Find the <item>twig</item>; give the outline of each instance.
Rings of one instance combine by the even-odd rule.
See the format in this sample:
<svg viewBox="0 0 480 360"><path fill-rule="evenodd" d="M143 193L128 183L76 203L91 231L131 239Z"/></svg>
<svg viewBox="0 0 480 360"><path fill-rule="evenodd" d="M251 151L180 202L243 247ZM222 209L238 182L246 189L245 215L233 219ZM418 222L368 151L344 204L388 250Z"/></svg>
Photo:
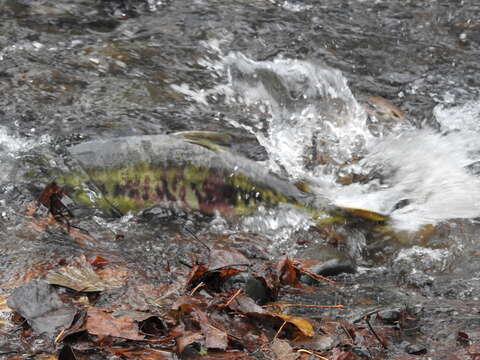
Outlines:
<svg viewBox="0 0 480 360"><path fill-rule="evenodd" d="M191 234L194 239L202 245L209 251L207 252L211 252L211 248L207 245L194 234L189 228L185 226L184 230L185 229L189 234Z"/></svg>
<svg viewBox="0 0 480 360"><path fill-rule="evenodd" d="M317 274L316 274L305 269L301 268L302 269L298 269L303 273L304 273L313 278L319 280L321 280L332 283L336 283L337 282L321 275Z"/></svg>
<svg viewBox="0 0 480 360"><path fill-rule="evenodd" d="M189 268L190 269L194 268L189 264L183 260L179 259L178 262L183 265Z"/></svg>
<svg viewBox="0 0 480 360"><path fill-rule="evenodd" d="M58 344L59 343L61 338L65 332L65 329L62 329L55 339L54 342L56 344Z"/></svg>
<svg viewBox="0 0 480 360"><path fill-rule="evenodd" d="M364 318L370 330L382 346L385 349L387 349L387 347L384 343L383 341L377 334L374 330L369 320L370 316L368 315L364 317Z"/></svg>
<svg viewBox="0 0 480 360"><path fill-rule="evenodd" d="M236 294L233 294L227 302L224 307L225 307L229 306L232 301L242 292L242 289L238 289L235 293Z"/></svg>
<svg viewBox="0 0 480 360"><path fill-rule="evenodd" d="M315 357L322 360L329 360L329 359L315 353L315 352L305 349L300 349L295 351L302 353L306 353Z"/></svg>
<svg viewBox="0 0 480 360"><path fill-rule="evenodd" d="M284 327L287 323L285 320L278 330L274 337L272 341L274 341L278 336L283 329Z"/></svg>
<svg viewBox="0 0 480 360"><path fill-rule="evenodd" d="M200 282L190 293L190 296L193 296L196 291L200 288L206 285L204 282Z"/></svg>
<svg viewBox="0 0 480 360"><path fill-rule="evenodd" d="M354 343L355 345L355 340L352 335L348 330L343 324L340 324L340 325L342 329L351 340L353 345Z"/></svg>

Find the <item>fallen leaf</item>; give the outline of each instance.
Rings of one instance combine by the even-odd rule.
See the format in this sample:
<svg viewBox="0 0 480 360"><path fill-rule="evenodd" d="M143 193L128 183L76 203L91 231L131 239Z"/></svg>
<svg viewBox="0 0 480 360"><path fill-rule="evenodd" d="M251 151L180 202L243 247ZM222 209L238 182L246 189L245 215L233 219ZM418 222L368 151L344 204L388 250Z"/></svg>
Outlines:
<svg viewBox="0 0 480 360"><path fill-rule="evenodd" d="M229 307L233 310L235 310L244 314L253 313L255 313L260 314L265 312L265 310L260 306L256 304L254 300L247 296L238 296L230 303Z"/></svg>
<svg viewBox="0 0 480 360"><path fill-rule="evenodd" d="M139 334L138 324L132 318L127 316L115 318L110 314L97 308L89 308L87 314L87 319L85 327L87 331L91 334L102 336L111 336L134 340L143 340L144 336Z"/></svg>
<svg viewBox="0 0 480 360"><path fill-rule="evenodd" d="M92 266L96 268L100 268L104 266L109 264L110 262L109 260L101 256L97 255L96 256L92 258L88 258L87 260Z"/></svg>
<svg viewBox="0 0 480 360"><path fill-rule="evenodd" d="M105 278L96 273L93 269L91 264L87 262L84 255L82 255L72 260L70 265L48 272L45 279L48 283L65 287L82 292L96 292L108 289L122 286L126 277L125 269L116 277L112 275L112 278L108 278L108 272L104 271L100 274L104 274Z"/></svg>
<svg viewBox="0 0 480 360"><path fill-rule="evenodd" d="M59 335L55 338L55 343L59 343L63 341L64 339L70 335L84 331L85 331L85 325L84 327L86 316L86 311L79 311L81 312L77 313L70 327L64 331L61 331Z"/></svg>
<svg viewBox="0 0 480 360"><path fill-rule="evenodd" d="M276 268L277 275L279 280L281 284L286 285L296 286L300 286L299 282L297 278L297 271L295 267L288 257L284 255L279 261Z"/></svg>
<svg viewBox="0 0 480 360"><path fill-rule="evenodd" d="M197 331L197 332L188 331L183 334L179 336L175 339L177 344L177 352L180 356L183 353L187 346L199 342L203 342L203 338L204 338L202 333Z"/></svg>
<svg viewBox="0 0 480 360"><path fill-rule="evenodd" d="M314 336L315 332L312 325L307 319L300 317L290 315L281 313L273 313L269 312L268 315L282 319L284 321L293 325L305 336L310 337Z"/></svg>
<svg viewBox="0 0 480 360"><path fill-rule="evenodd" d="M241 253L237 250L229 248L215 248L211 250L209 255L208 266L208 271L216 270L222 268L233 267L241 265L250 265L250 261Z"/></svg>
<svg viewBox="0 0 480 360"><path fill-rule="evenodd" d="M77 311L72 307L68 306L61 301L60 298L52 287L44 281L38 280L34 280L14 290L7 300L7 305L26 319L33 330L39 333L46 333L49 335L53 335L57 333L59 329L63 329L68 328L71 324Z"/></svg>
<svg viewBox="0 0 480 360"><path fill-rule="evenodd" d="M299 356L299 354L293 351L292 347L290 346L288 342L279 339L275 339L270 347L274 355L276 360L296 360Z"/></svg>
<svg viewBox="0 0 480 360"><path fill-rule="evenodd" d="M214 327L210 324L206 323L201 323L202 332L205 336L205 347L211 349L215 349L226 350L228 346L228 338L227 333L219 329Z"/></svg>

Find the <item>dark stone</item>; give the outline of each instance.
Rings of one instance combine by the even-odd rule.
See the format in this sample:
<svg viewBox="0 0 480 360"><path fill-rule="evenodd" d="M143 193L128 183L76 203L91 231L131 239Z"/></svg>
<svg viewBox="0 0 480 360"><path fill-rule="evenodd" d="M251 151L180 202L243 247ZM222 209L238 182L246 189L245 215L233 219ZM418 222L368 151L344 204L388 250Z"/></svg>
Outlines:
<svg viewBox="0 0 480 360"><path fill-rule="evenodd" d="M388 324L392 325L398 322L400 318L400 312L397 310L382 310L384 311L380 311L377 315L384 324Z"/></svg>
<svg viewBox="0 0 480 360"><path fill-rule="evenodd" d="M427 353L427 351L426 347L420 344L409 344L405 346L405 352L412 355L423 355Z"/></svg>
<svg viewBox="0 0 480 360"><path fill-rule="evenodd" d="M77 311L72 307L68 306L61 301L54 288L45 281L33 280L15 289L6 302L8 306L25 318L34 331L52 336L58 333L59 329L68 328L71 324Z"/></svg>
<svg viewBox="0 0 480 360"><path fill-rule="evenodd" d="M314 266L309 270L319 275L326 276L335 276L344 273L356 273L356 267L350 259L346 258L340 259L333 259L329 260L322 264Z"/></svg>
<svg viewBox="0 0 480 360"><path fill-rule="evenodd" d="M246 294L248 296L253 299L256 303L261 305L266 303L271 300L271 295L269 290L264 282L258 279L250 274L242 272L231 276L227 278L222 287L224 291L232 290L237 289L242 289Z"/></svg>

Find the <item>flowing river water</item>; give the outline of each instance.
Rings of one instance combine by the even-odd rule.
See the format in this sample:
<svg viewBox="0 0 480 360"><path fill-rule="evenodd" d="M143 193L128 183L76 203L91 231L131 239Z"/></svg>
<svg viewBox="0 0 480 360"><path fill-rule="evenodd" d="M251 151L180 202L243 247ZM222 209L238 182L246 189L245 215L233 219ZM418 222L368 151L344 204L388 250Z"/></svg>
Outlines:
<svg viewBox="0 0 480 360"><path fill-rule="evenodd" d="M144 0L60 1L0 0L0 282L12 284L34 268L74 254L103 252L122 259L161 282L165 265L186 258L199 247L189 233L211 242L221 239L229 244L247 239L251 247L258 246L272 259L282 254L317 259L344 258L357 267L357 272L339 277L350 284L336 294L336 301L347 306L345 311L331 315L354 319L370 311L408 307L424 322L410 341L421 343L435 354L456 344L457 331L469 331L480 336L480 223L480 9L478 1L426 1L350 0L333 1L219 0ZM293 182L307 180L319 194L338 206L365 208L390 215L390 235L371 234L353 226L341 226L312 232L313 221L300 211L287 207L260 210L235 222L162 207L118 218L108 218L100 212L88 212L76 217L76 223L99 239L95 244L77 244L60 231L41 231L28 225L33 220L25 215L25 210L51 178L52 170L69 167L68 146L92 139L182 131L209 130L231 135L238 140L238 151ZM298 301L322 304L332 300L321 289Z"/></svg>

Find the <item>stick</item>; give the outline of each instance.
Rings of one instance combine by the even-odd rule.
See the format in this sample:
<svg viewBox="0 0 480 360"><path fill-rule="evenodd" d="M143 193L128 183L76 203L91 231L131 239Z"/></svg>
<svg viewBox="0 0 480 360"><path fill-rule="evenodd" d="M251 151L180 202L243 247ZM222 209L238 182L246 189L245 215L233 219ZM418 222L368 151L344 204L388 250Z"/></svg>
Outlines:
<svg viewBox="0 0 480 360"><path fill-rule="evenodd" d="M224 307L225 307L229 306L232 301L242 292L242 289L238 289L231 297L227 302Z"/></svg>
<svg viewBox="0 0 480 360"><path fill-rule="evenodd" d="M202 245L209 251L207 252L211 252L211 250L209 246L207 245L202 241L187 227L183 228L190 234L191 234L194 239Z"/></svg>
<svg viewBox="0 0 480 360"><path fill-rule="evenodd" d="M277 338L279 334L283 329L284 327L287 323L285 320L278 330L274 337L272 341L273 341Z"/></svg>
<svg viewBox="0 0 480 360"><path fill-rule="evenodd" d="M387 347L382 340L377 334L374 330L369 320L370 316L368 315L364 317L364 318L370 330L382 346L385 349L387 349Z"/></svg>
<svg viewBox="0 0 480 360"><path fill-rule="evenodd" d="M298 269L302 272L306 274L315 279L320 280L321 280L332 283L336 283L337 282L321 275L313 273L309 271L302 268L303 269Z"/></svg>
<svg viewBox="0 0 480 360"><path fill-rule="evenodd" d="M201 282L191 291L190 296L193 296L196 291L200 288L206 285L204 282Z"/></svg>

